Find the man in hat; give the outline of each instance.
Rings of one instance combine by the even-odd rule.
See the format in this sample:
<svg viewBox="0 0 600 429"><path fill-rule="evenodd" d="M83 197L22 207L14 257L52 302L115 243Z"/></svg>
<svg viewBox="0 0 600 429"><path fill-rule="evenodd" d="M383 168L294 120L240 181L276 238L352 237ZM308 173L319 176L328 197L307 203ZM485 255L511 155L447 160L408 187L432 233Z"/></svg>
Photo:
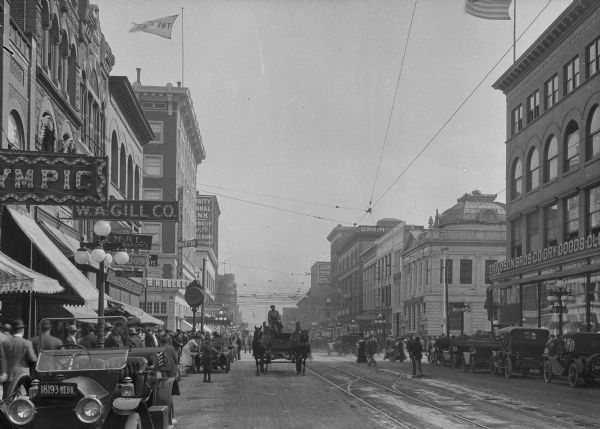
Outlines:
<svg viewBox="0 0 600 429"><path fill-rule="evenodd" d="M140 337L139 337L135 328L131 327L130 329L129 327L129 343L130 347L135 348L140 348L144 347L144 343Z"/></svg>
<svg viewBox="0 0 600 429"><path fill-rule="evenodd" d="M23 338L25 325L22 320L17 319L11 325L12 337L8 340L1 343L0 346L3 350L5 356L7 372L7 378L3 383L3 401L10 398L18 383L22 376L29 375L30 369L35 366L37 358L31 341Z"/></svg>
<svg viewBox="0 0 600 429"><path fill-rule="evenodd" d="M270 307L271 309L268 313L268 319L269 327L272 329L276 329L278 333L281 333L283 326L281 321L279 312L275 309L275 305L271 305Z"/></svg>
<svg viewBox="0 0 600 429"><path fill-rule="evenodd" d="M412 363L412 367L413 377L417 377L417 369L420 377L422 375L422 371L421 364L423 348L420 337L416 335L416 337L409 340L408 346L408 350L410 358Z"/></svg>
<svg viewBox="0 0 600 429"><path fill-rule="evenodd" d="M147 327L145 336L144 343L146 347L158 347L158 341L151 327Z"/></svg>
<svg viewBox="0 0 600 429"><path fill-rule="evenodd" d="M10 324L4 323L0 323L0 343L4 341L9 339L11 337L10 332Z"/></svg>
<svg viewBox="0 0 600 429"><path fill-rule="evenodd" d="M76 325L69 325L67 329L67 337L65 340L65 344L77 344L77 333L78 329Z"/></svg>
<svg viewBox="0 0 600 429"><path fill-rule="evenodd" d="M54 350L60 348L63 343L59 338L55 337L50 334L51 328L52 326L49 320L43 320L40 325L41 332L39 336L36 336L31 339L35 353L39 354L40 350Z"/></svg>
<svg viewBox="0 0 600 429"><path fill-rule="evenodd" d="M125 347L122 336L123 334L124 324L121 322L117 322L111 329L106 337L105 342L105 348L123 348Z"/></svg>
<svg viewBox="0 0 600 429"><path fill-rule="evenodd" d="M86 348L98 348L98 343L96 335L94 333L94 329L92 325L88 324L84 324L82 327L82 335L79 340L78 344Z"/></svg>

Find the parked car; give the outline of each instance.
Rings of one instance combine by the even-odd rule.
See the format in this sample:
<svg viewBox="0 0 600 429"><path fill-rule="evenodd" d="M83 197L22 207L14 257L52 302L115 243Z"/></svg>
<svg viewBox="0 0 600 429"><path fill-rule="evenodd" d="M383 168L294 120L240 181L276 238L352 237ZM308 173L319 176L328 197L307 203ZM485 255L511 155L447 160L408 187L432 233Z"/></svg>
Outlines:
<svg viewBox="0 0 600 429"><path fill-rule="evenodd" d="M510 378L516 371L525 376L529 374L531 370L539 370L541 366L543 353L549 337L549 331L544 328L509 327L498 330L497 334L500 340L498 349L492 351L489 367L491 374L503 373L506 378Z"/></svg>
<svg viewBox="0 0 600 429"><path fill-rule="evenodd" d="M88 348L75 344L65 344L62 348L55 350L40 350L36 367L36 378L32 382L27 396L19 396L8 404L6 414L15 428L41 429L64 428L77 429L82 428L139 429L143 428L160 429L170 428L173 423L173 404L172 397L176 375L177 363L169 361L171 355L166 347L122 348ZM120 323L126 327L126 319L110 317L110 323L117 327ZM69 319L68 324L82 323L79 320ZM45 319L55 323L62 323L57 319Z"/></svg>
<svg viewBox="0 0 600 429"><path fill-rule="evenodd" d="M596 377L600 377L600 333L575 332L568 333L559 338L551 340L546 348L543 358L543 377L545 382L550 383L555 376L566 376L570 387L576 387L581 384L591 384L595 381Z"/></svg>

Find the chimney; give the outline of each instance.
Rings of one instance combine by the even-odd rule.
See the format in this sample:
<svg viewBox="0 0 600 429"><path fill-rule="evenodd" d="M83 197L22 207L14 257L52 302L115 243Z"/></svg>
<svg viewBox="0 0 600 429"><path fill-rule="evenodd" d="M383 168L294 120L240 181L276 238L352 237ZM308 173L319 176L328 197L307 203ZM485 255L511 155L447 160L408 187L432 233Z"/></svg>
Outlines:
<svg viewBox="0 0 600 429"><path fill-rule="evenodd" d="M177 84L178 88L182 88L181 87L182 82L181 81L177 81Z"/></svg>
<svg viewBox="0 0 600 429"><path fill-rule="evenodd" d="M137 74L137 84L138 82L141 86L141 79L140 81L141 72L141 68L137 67L139 68L136 68Z"/></svg>

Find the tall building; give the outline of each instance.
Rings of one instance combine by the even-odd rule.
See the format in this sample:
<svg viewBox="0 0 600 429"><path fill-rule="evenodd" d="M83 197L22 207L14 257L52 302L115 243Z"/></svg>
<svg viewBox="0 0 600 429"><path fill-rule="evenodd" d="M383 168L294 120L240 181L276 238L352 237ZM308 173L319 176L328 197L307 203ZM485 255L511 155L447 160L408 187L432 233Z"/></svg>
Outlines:
<svg viewBox="0 0 600 429"><path fill-rule="evenodd" d="M318 327L327 327L336 321L336 316L335 299L336 291L331 287L330 278L330 270L331 266L330 262L316 261L311 268L311 286L309 291L307 305L308 315L307 319L311 325L302 326L303 329Z"/></svg>
<svg viewBox="0 0 600 429"><path fill-rule="evenodd" d="M547 327L555 333L577 330L598 331L600 327L600 27L600 2L589 0L575 0L566 9L492 86L506 94L506 176L508 231L506 259L493 265L490 272L494 283L495 316L499 324Z"/></svg>
<svg viewBox="0 0 600 429"><path fill-rule="evenodd" d="M403 316L399 334L414 333L421 335L439 335L448 331L451 335L470 334L480 330L491 330L485 307L486 295L490 283L487 271L490 266L504 257L506 238L506 217L504 204L495 201L496 194L487 195L474 191L459 198L456 204L431 220L428 230L412 230L406 239L402 257L401 301Z"/></svg>

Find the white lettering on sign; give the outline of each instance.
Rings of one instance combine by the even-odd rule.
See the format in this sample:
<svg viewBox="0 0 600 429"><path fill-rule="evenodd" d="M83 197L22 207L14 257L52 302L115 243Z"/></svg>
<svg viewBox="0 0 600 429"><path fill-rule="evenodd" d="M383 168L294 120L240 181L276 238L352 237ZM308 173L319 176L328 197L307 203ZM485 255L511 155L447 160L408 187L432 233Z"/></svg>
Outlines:
<svg viewBox="0 0 600 429"><path fill-rule="evenodd" d="M35 189L35 177L33 169L27 169L24 174L22 169L16 168L14 171L14 189ZM59 182L59 171L54 169L40 169L40 189L48 190L51 183ZM75 174L75 189L80 190L88 190L93 186L89 183L83 184L85 177L93 178L93 173L88 170L78 170ZM62 190L71 190L71 170L64 170L62 175L63 177ZM6 188L6 179L13 173L12 169L4 168L0 177L0 189Z"/></svg>

